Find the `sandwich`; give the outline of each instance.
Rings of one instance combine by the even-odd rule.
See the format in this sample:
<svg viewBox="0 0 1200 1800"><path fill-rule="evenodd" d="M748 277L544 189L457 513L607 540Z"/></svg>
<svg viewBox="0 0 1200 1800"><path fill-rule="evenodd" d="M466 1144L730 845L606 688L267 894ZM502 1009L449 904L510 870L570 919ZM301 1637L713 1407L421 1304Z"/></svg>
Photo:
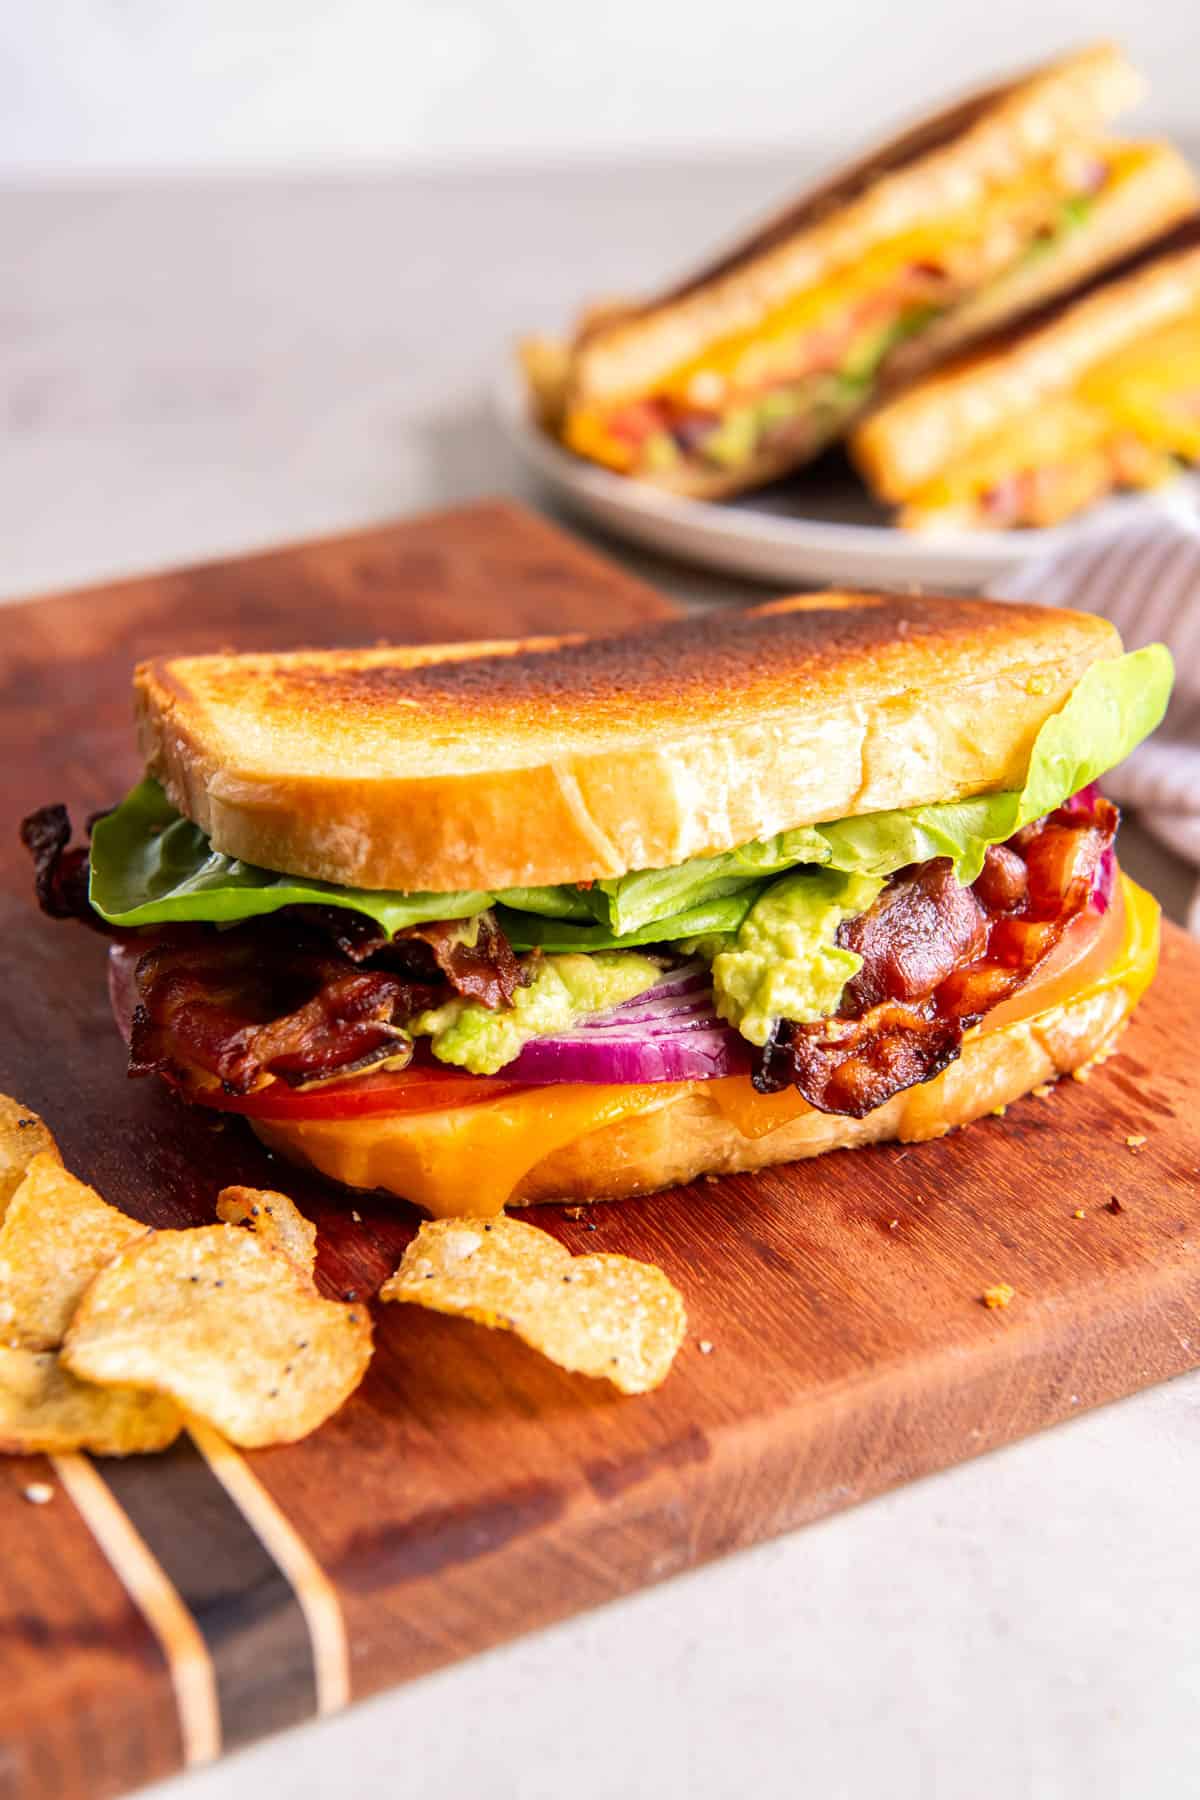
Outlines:
<svg viewBox="0 0 1200 1800"><path fill-rule="evenodd" d="M494 1212L508 1203L613 1198L883 1140L935 1138L1102 1054L1154 972L1158 909L1115 864L1116 810L1094 784L1160 720L1172 673L1161 645L1124 655L1113 627L1096 617L971 599L829 592L613 635L407 648L168 658L139 666L134 683L144 779L74 847L65 808L47 806L24 821L43 908L111 932L110 991L134 1076L159 1075L182 1103L242 1115L268 1147L353 1189L382 1189L438 1214Z"/></svg>
<svg viewBox="0 0 1200 1800"><path fill-rule="evenodd" d="M1104 135L1109 120L1141 96L1141 79L1115 47L1103 43L968 97L912 128L804 195L706 268L647 303L592 307L568 344L535 337L521 354L540 422L580 456L676 493L711 499L763 484L810 458L843 433L899 370L907 377L954 347L1057 294L1171 225L1195 204L1195 182L1184 160L1166 144L1116 141Z"/></svg>
<svg viewBox="0 0 1200 1800"><path fill-rule="evenodd" d="M1054 526L1115 491L1158 488L1200 458L1200 213L1193 216L1076 295L1043 309L1034 318L963 355L880 406L852 435L851 453L876 495L899 508L899 523L915 530Z"/></svg>

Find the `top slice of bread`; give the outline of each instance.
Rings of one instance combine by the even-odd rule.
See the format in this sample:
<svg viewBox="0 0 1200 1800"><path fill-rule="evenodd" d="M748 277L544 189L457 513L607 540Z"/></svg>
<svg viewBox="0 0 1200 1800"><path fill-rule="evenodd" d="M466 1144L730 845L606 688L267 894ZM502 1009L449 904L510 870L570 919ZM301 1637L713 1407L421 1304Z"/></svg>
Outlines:
<svg viewBox="0 0 1200 1800"><path fill-rule="evenodd" d="M875 410L850 438L854 460L879 496L896 503L905 499L992 434L1024 417L1051 395L1067 392L1093 367L1146 335L1200 308L1200 213L1088 285L1081 293L1042 310L921 379Z"/></svg>
<svg viewBox="0 0 1200 1800"><path fill-rule="evenodd" d="M1089 663L1121 652L1115 629L1093 616L979 600L833 592L657 624L627 635L407 648L174 658L142 664L134 676L142 751L176 806L209 833L216 849L255 864L348 886L437 892L583 881L668 865L807 823L1020 786L1038 727L1061 707Z"/></svg>
<svg viewBox="0 0 1200 1800"><path fill-rule="evenodd" d="M721 338L757 328L776 307L878 244L952 212L963 213L990 191L1068 142L1095 137L1109 120L1141 98L1145 84L1117 46L1102 42L1010 80L972 94L890 140L794 202L711 265L643 307L584 333L572 356L571 394L575 404L602 405L640 395Z"/></svg>

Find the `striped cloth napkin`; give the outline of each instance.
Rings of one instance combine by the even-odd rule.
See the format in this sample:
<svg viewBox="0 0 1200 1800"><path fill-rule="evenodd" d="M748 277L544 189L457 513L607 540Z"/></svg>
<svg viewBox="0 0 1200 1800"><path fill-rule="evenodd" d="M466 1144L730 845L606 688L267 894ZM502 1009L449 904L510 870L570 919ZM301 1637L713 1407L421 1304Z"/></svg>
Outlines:
<svg viewBox="0 0 1200 1800"><path fill-rule="evenodd" d="M1130 651L1157 639L1169 645L1176 663L1176 684L1165 721L1153 738L1104 778L1104 787L1120 805L1136 810L1144 827L1195 868L1197 879L1187 921L1192 934L1200 937L1200 515L1163 515L1117 529L1097 529L1080 535L1067 549L1035 556L1004 582L1004 598L1091 611L1113 621Z"/></svg>

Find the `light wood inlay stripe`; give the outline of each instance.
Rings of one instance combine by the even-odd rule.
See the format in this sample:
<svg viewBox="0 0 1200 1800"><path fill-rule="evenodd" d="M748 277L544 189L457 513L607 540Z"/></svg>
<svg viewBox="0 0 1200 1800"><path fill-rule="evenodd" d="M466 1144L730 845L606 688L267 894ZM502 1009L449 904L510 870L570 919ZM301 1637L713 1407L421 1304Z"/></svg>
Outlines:
<svg viewBox="0 0 1200 1800"><path fill-rule="evenodd" d="M189 1766L213 1760L221 1751L221 1725L214 1665L198 1625L163 1570L91 1462L81 1454L69 1453L50 1458L62 1483L113 1568L160 1643L168 1665L176 1699L185 1763Z"/></svg>
<svg viewBox="0 0 1200 1800"><path fill-rule="evenodd" d="M208 1425L192 1418L188 1426L190 1435L212 1471L290 1583L303 1612L311 1639L318 1712L323 1714L344 1708L350 1700L349 1655L343 1610L335 1588L308 1547L239 1452Z"/></svg>

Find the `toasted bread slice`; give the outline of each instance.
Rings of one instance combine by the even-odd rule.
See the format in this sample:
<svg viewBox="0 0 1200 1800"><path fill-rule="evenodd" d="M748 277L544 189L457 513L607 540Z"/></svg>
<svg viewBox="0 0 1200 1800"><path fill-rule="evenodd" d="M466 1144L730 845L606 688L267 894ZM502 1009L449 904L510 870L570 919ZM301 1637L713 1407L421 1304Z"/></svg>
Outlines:
<svg viewBox="0 0 1200 1800"><path fill-rule="evenodd" d="M983 440L1034 411L1047 397L1068 391L1094 366L1144 335L1185 315L1200 305L1200 214L1196 215L1089 286L1080 297L1039 312L1020 327L1002 333L886 402L860 425L851 440L851 454L876 493L892 503L906 499Z"/></svg>
<svg viewBox="0 0 1200 1800"><path fill-rule="evenodd" d="M141 743L149 769L219 850L258 865L350 886L440 892L579 881L665 866L813 821L939 801L1021 784L1038 727L1063 704L1090 662L1120 653L1116 630L1096 617L978 600L835 592L659 624L622 636L272 655L185 657L142 664L135 677Z"/></svg>
<svg viewBox="0 0 1200 1800"><path fill-rule="evenodd" d="M793 295L864 255L873 247L951 211L961 212L986 193L1068 142L1093 138L1109 120L1142 97L1143 81L1117 46L1102 42L1009 81L978 91L894 138L790 205L713 263L644 307L591 326L576 344L571 369L571 398L576 405L603 406L645 393L716 340L753 329Z"/></svg>

